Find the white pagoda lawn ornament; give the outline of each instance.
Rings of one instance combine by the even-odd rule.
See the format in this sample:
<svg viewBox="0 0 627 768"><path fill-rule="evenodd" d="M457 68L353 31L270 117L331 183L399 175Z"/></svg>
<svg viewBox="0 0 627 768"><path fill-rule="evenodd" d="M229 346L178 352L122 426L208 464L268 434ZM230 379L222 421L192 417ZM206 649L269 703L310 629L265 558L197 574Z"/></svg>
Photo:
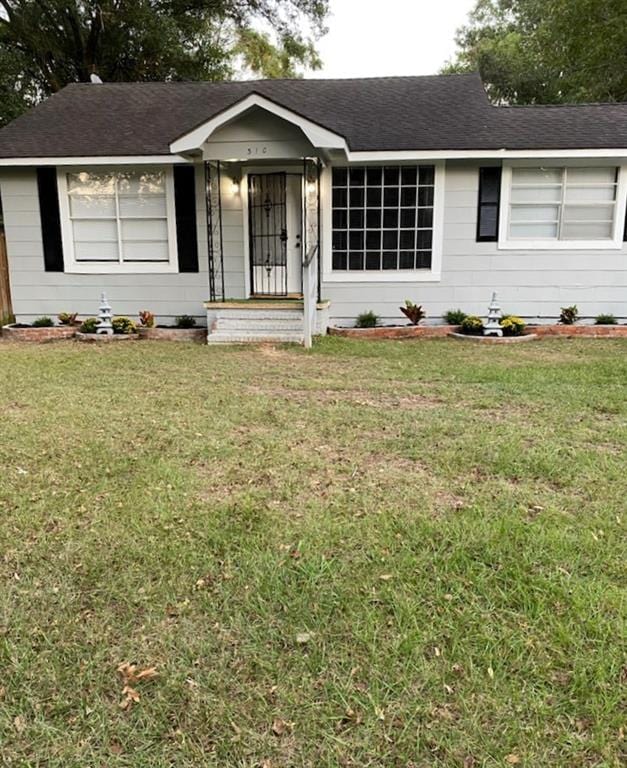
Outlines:
<svg viewBox="0 0 627 768"><path fill-rule="evenodd" d="M113 333L112 322L112 309L109 304L105 293L101 293L101 301L99 309L99 325L97 329L97 334L103 334L112 335Z"/></svg>
<svg viewBox="0 0 627 768"><path fill-rule="evenodd" d="M503 337L503 331L500 325L501 309L497 301L497 296L496 292L493 292L491 302L488 308L488 314L487 321L484 328L484 336L490 336Z"/></svg>

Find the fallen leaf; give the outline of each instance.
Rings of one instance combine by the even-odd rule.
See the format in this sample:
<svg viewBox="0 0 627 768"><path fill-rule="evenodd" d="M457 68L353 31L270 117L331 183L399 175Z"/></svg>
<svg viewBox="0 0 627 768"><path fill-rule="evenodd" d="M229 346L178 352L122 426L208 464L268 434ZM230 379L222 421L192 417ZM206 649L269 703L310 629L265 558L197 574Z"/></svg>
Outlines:
<svg viewBox="0 0 627 768"><path fill-rule="evenodd" d="M515 765L520 763L520 757L517 755L513 753L506 755L505 760L506 762L511 765Z"/></svg>
<svg viewBox="0 0 627 768"><path fill-rule="evenodd" d="M379 579L383 581L388 581L392 579L393 578L393 574L383 574L379 576Z"/></svg>
<svg viewBox="0 0 627 768"><path fill-rule="evenodd" d="M361 714L357 712L350 707L347 707L342 718L339 723L339 727L345 727L355 725L359 725L362 721Z"/></svg>
<svg viewBox="0 0 627 768"><path fill-rule="evenodd" d="M14 718L13 723L15 730L20 734L25 730L26 726L26 719L21 715L19 715Z"/></svg>
<svg viewBox="0 0 627 768"><path fill-rule="evenodd" d="M487 673L491 680L492 679L494 678L494 671L492 667L488 667L487 672Z"/></svg>
<svg viewBox="0 0 627 768"><path fill-rule="evenodd" d="M125 710L130 709L133 703L138 703L140 700L140 695L135 689L130 686L126 685L122 691L123 698L119 705L121 709Z"/></svg>
<svg viewBox="0 0 627 768"><path fill-rule="evenodd" d="M294 723L288 722L280 718L276 718L272 724L272 731L276 736L280 737L293 730Z"/></svg>
<svg viewBox="0 0 627 768"><path fill-rule="evenodd" d="M299 644L305 644L309 642L313 637L313 633L309 632L304 632L296 635L296 642Z"/></svg>
<svg viewBox="0 0 627 768"><path fill-rule="evenodd" d="M117 671L122 677L124 685L133 684L139 681L152 679L158 675L156 667L145 668L145 669L138 671L138 668L136 664L131 664L127 662L124 662L118 666Z"/></svg>
<svg viewBox="0 0 627 768"><path fill-rule="evenodd" d="M135 679L137 681L144 680L148 680L152 679L158 675L157 671L155 667L151 667L146 669L145 669L136 674Z"/></svg>

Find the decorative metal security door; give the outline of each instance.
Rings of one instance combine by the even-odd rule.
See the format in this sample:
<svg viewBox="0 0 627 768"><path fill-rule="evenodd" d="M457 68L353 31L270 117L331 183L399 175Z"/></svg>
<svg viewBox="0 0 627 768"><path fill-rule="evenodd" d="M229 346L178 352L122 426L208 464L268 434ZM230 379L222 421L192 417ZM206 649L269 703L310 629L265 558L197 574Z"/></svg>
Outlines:
<svg viewBox="0 0 627 768"><path fill-rule="evenodd" d="M248 175L249 230L251 273L251 293L259 295L286 296L288 292L287 271L287 220L286 173L270 173Z"/></svg>

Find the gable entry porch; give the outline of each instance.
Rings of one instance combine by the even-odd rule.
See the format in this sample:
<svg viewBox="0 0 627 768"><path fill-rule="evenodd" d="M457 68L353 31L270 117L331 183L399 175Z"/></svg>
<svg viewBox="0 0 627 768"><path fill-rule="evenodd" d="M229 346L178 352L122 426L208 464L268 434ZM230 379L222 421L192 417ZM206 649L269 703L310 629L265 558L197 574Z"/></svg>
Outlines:
<svg viewBox="0 0 627 768"><path fill-rule="evenodd" d="M318 158L304 158L267 163L205 160L205 178L209 268L209 300L206 304L208 325L209 344L251 341L282 341L303 343L310 348L313 335L324 332L327 305L320 301L320 162ZM240 296L228 292L228 267L236 259L240 259ZM231 211L233 199L241 206L241 222L232 222L240 213Z"/></svg>
<svg viewBox="0 0 627 768"><path fill-rule="evenodd" d="M202 161L205 175L206 216L208 239L209 299L206 304L209 344L248 341L296 341L311 347L313 334L326 332L327 305L321 301L321 169L330 162L330 153L345 146L345 139L258 94L252 94L171 144L171 151Z"/></svg>

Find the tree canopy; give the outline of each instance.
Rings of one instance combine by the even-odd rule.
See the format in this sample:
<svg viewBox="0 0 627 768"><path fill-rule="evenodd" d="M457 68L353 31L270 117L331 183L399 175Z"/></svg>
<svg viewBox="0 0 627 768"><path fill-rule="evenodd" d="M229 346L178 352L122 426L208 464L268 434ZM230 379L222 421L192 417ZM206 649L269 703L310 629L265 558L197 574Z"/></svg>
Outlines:
<svg viewBox="0 0 627 768"><path fill-rule="evenodd" d="M458 52L455 60L444 68L446 72L479 70L493 100L500 103L531 104L627 100L627 0L478 0L467 24L459 29L457 36Z"/></svg>
<svg viewBox="0 0 627 768"><path fill-rule="evenodd" d="M325 30L324 25L328 10L327 0L0 0L0 124L5 123L38 101L72 82L86 82L96 73L103 81L210 80L229 78L239 71L247 71L265 77L293 77L301 67L318 68L320 64L314 43Z"/></svg>

